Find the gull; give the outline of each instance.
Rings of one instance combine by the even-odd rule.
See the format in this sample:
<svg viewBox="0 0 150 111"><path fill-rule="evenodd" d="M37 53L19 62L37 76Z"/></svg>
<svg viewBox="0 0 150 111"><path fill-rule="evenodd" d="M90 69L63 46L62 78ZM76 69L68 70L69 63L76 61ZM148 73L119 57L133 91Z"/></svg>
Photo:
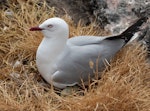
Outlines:
<svg viewBox="0 0 150 111"><path fill-rule="evenodd" d="M135 32L139 31L141 29L139 28L147 19L147 17L143 17L139 19L132 25L123 32L120 34L112 36L103 36L105 37L97 36L78 36L70 38L69 37L69 27L67 23L62 19L57 17L55 17L53 18L48 19L38 26L30 28L30 31L40 31L43 33L44 37L41 42L37 50L36 55L36 63L38 70L41 75L48 83L53 85L55 87L63 89L64 88L68 86L73 86L77 84L82 84L80 83L84 82L86 83L89 79L90 78L94 78L95 74L94 73L98 65L98 69L100 72L103 71L106 66L106 61L108 62L115 56L117 52L125 46L130 40L134 36Z"/></svg>

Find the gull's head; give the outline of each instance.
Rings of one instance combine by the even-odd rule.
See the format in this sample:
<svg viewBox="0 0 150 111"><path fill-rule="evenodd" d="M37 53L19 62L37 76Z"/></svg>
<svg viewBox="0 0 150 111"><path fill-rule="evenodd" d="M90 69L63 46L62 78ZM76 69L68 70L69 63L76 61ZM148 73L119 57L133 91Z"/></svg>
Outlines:
<svg viewBox="0 0 150 111"><path fill-rule="evenodd" d="M52 18L48 19L41 24L39 26L30 28L30 31L43 31L41 32L45 35L43 36L48 38L61 36L61 37L65 36L63 37L68 37L69 35L69 30L68 25L63 19L55 17L56 18Z"/></svg>

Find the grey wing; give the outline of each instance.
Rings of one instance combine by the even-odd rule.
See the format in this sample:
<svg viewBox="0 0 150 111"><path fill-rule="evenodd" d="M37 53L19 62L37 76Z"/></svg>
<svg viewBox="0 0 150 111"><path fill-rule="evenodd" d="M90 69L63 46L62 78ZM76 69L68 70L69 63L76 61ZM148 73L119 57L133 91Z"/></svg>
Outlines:
<svg viewBox="0 0 150 111"><path fill-rule="evenodd" d="M59 83L66 84L66 86L70 84L79 83L81 82L81 78L83 81L87 81L90 74L90 77L93 77L93 70L95 70L96 66L96 60L98 60L98 64L99 70L103 69L105 67L104 62L106 58L108 62L118 51L119 51L124 44L124 40L123 39L111 40L104 39L104 40L98 42L100 43L94 42L96 43L89 43L85 45L80 46L76 45L72 45L66 46L65 50L64 51L59 58L57 62L57 74L56 72L53 76L53 79L54 81ZM93 65L92 67L90 66Z"/></svg>

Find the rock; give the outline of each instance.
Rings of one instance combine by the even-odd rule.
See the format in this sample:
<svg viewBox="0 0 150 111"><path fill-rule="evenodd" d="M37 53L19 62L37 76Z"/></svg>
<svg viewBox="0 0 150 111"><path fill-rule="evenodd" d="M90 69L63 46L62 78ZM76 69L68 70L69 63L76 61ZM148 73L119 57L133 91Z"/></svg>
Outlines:
<svg viewBox="0 0 150 111"><path fill-rule="evenodd" d="M89 24L90 22L90 14L89 16L90 10L88 9L90 9L89 5L88 5L90 1L91 0L62 0L64 1L60 0L46 0L49 5L49 6L56 7L56 9L59 11L56 11L57 15L60 16L65 14L66 13L70 15L76 24L77 23L78 23L80 19L83 20L84 24Z"/></svg>
<svg viewBox="0 0 150 111"><path fill-rule="evenodd" d="M101 26L102 28L107 27L108 23L109 25L110 31L113 33L115 33L116 28L118 28L118 23L120 28L126 24L124 23L128 23L128 25L130 20L130 22L137 18L142 17L144 15L150 16L150 2L149 2L146 0L141 1L139 0L106 0L104 1L106 5L103 8L100 4L98 8L93 9L93 14L95 17L98 23L101 23ZM103 3L102 2L102 0L91 0L92 2L92 4L90 4L94 7L95 5L97 8L97 4ZM105 18L105 21L101 22L102 21L98 18ZM117 32L119 33L123 30L121 30ZM103 10L103 14L102 12L101 10ZM117 27L114 26L116 26L117 24Z"/></svg>
<svg viewBox="0 0 150 111"><path fill-rule="evenodd" d="M148 54L150 58L150 24L147 28L146 34L144 38L145 43L148 49Z"/></svg>

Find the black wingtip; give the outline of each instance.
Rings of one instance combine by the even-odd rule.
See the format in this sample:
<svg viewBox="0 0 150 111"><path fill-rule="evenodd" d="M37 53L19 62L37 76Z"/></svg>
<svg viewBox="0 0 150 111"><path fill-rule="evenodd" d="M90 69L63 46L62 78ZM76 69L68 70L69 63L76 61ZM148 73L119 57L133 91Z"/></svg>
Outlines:
<svg viewBox="0 0 150 111"><path fill-rule="evenodd" d="M126 43L132 38L135 33L139 31L140 27L143 23L147 21L148 17L141 17L141 18L137 20L134 24L127 28L124 32L120 34L121 38L125 40Z"/></svg>

